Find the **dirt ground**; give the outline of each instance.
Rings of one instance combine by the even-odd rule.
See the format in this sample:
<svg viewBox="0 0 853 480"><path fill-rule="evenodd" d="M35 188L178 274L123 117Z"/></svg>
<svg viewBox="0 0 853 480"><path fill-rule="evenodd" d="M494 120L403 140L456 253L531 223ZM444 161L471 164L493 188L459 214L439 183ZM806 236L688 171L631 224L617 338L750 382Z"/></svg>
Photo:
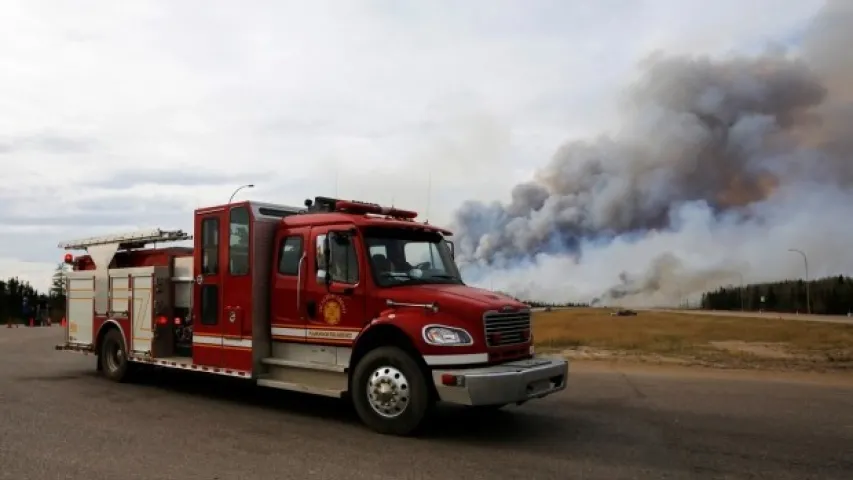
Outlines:
<svg viewBox="0 0 853 480"><path fill-rule="evenodd" d="M543 352L558 353L577 360L725 368L788 371L853 371L853 325L837 323L802 322L779 319L706 315L680 312L641 311L635 316L610 316L611 310L594 308L577 308L548 312L537 312L534 316L534 336L538 349Z"/></svg>

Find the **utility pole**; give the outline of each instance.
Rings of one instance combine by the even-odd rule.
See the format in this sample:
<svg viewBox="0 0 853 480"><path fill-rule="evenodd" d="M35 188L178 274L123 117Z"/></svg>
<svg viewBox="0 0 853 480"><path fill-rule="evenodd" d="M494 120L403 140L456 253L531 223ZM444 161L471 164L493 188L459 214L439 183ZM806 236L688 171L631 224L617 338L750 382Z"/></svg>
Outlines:
<svg viewBox="0 0 853 480"><path fill-rule="evenodd" d="M806 285L807 305L807 313L811 315L810 294L809 282L808 263L806 254L802 251L798 249L794 249L792 248L787 251L799 253L803 257L805 268L805 281Z"/></svg>
<svg viewBox="0 0 853 480"><path fill-rule="evenodd" d="M737 272L740 278L740 295L741 311L744 311L744 278L742 273L741 272Z"/></svg>

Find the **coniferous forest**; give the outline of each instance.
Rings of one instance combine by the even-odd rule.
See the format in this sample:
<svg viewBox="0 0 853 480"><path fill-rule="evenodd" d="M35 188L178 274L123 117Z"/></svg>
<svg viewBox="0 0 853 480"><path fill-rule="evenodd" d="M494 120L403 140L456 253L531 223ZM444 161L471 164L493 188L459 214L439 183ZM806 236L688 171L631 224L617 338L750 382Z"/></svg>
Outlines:
<svg viewBox="0 0 853 480"><path fill-rule="evenodd" d="M56 270L50 291L46 293L38 292L29 282L23 281L15 277L0 281L0 325L4 325L8 322L15 323L28 323L31 318L35 320L49 316L52 322L59 322L64 314L65 308L65 292L63 270L63 266L59 265Z"/></svg>
<svg viewBox="0 0 853 480"><path fill-rule="evenodd" d="M806 282L802 280L787 280L778 282L747 285L742 288L738 286L720 288L714 291L703 294L700 308L714 310L737 310L756 311L760 310L784 313L804 313L808 312ZM853 277L833 276L808 281L808 295L810 299L811 313L829 315L846 315L853 310Z"/></svg>

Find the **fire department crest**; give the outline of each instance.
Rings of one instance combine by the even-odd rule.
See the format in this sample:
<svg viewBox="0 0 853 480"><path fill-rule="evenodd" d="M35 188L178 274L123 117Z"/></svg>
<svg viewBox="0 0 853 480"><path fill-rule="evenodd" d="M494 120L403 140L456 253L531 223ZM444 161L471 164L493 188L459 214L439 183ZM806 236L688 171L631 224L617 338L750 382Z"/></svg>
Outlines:
<svg viewBox="0 0 853 480"><path fill-rule="evenodd" d="M343 315L346 311L345 305L339 297L332 295L328 295L324 297L320 303L320 312L325 322L331 325L337 325L341 320Z"/></svg>

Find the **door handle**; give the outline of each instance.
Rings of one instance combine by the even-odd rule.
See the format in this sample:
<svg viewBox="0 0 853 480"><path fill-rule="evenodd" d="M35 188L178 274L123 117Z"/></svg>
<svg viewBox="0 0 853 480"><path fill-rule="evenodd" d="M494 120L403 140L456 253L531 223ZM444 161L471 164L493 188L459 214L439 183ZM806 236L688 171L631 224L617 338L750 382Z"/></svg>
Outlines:
<svg viewBox="0 0 853 480"><path fill-rule="evenodd" d="M309 318L314 318L316 314L316 302L313 300L308 300L310 301L306 302L306 306L307 314Z"/></svg>

